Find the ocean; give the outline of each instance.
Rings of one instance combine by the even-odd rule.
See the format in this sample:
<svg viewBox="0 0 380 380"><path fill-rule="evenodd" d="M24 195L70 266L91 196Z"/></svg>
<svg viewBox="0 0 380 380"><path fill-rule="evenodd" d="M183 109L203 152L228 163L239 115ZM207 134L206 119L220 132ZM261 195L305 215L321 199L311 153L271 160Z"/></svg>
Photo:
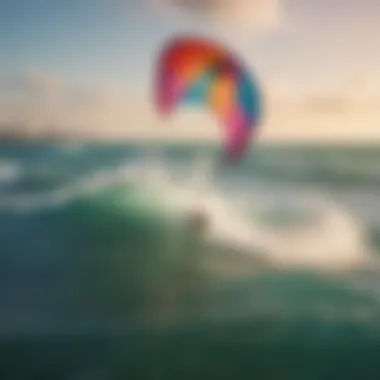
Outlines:
<svg viewBox="0 0 380 380"><path fill-rule="evenodd" d="M380 149L376 146L257 146L239 165L228 167L220 165L220 147L206 144L142 144L3 142L0 148L0 379L89 379L93 380L132 379L280 379L299 380L380 379L380 264ZM192 222L195 211L207 219L203 229Z"/></svg>

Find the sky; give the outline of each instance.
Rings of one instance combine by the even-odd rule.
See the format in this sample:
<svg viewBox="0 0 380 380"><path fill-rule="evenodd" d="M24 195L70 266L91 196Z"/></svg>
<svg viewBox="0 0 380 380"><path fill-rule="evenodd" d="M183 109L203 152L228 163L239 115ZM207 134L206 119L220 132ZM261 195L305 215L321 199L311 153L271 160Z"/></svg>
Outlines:
<svg viewBox="0 0 380 380"><path fill-rule="evenodd" d="M364 141L380 140L380 13L380 0L19 0L0 0L0 128L29 135L54 134L116 138L217 138L220 133L215 116L202 109L196 112L181 111L164 127L157 117L152 104L152 83L157 55L167 39L182 33L190 33L217 38L241 57L260 80L265 100L265 114L261 135L263 140Z"/></svg>

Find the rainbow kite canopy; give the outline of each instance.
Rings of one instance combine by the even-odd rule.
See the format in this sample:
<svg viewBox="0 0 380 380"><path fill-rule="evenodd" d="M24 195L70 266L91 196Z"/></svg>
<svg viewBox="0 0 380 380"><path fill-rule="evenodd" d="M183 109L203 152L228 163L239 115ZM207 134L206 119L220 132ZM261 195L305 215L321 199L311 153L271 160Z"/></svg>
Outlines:
<svg viewBox="0 0 380 380"><path fill-rule="evenodd" d="M260 121L261 113L260 95L257 83L249 74L247 69L228 51L215 43L194 37L182 37L170 42L163 50L159 61L157 77L156 102L159 112L165 116L169 116L179 105L184 104L202 105L211 108L221 120L225 127L226 155L229 161L234 161L240 159L246 150L250 140Z"/></svg>

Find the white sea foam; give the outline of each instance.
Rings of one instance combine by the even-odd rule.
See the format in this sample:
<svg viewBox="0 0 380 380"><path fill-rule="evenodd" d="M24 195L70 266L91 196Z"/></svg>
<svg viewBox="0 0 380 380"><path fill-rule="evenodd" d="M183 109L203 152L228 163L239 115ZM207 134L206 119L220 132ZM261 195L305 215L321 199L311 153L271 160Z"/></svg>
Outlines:
<svg viewBox="0 0 380 380"><path fill-rule="evenodd" d="M346 210L324 196L312 194L306 194L299 189L274 189L263 185L247 189L243 186L234 193L221 190L214 182L212 162L202 159L188 173L186 181L178 181L168 168L159 162L154 165L132 165L122 166L110 172L100 172L93 176L70 183L58 190L31 196L3 197L0 202L0 211L31 212L52 207L61 207L75 199L89 195L117 185L139 186L149 198L162 205L164 209L175 214L180 218L195 210L200 210L208 216L210 223L207 239L210 245L219 245L230 246L236 254L265 260L270 265L280 268L349 269L367 264L373 259L361 223ZM268 220L266 216L285 212L287 222L280 226Z"/></svg>
<svg viewBox="0 0 380 380"><path fill-rule="evenodd" d="M203 162L197 168L194 175L185 184L170 182L167 175L162 179L160 187L156 178L154 185L158 200L165 203L180 214L186 215L191 210L202 210L210 219L210 226L207 237L210 243L228 245L237 253L254 257L260 256L271 265L281 268L301 268L335 270L353 269L371 263L373 256L369 251L367 239L361 222L340 206L325 196L303 193L298 189L291 189L278 191L262 186L256 193L250 189L248 194L243 190L237 195L220 191L212 182L212 169ZM274 225L265 220L265 213L280 211L287 204L287 222L285 226ZM249 216L248 210L255 210Z"/></svg>

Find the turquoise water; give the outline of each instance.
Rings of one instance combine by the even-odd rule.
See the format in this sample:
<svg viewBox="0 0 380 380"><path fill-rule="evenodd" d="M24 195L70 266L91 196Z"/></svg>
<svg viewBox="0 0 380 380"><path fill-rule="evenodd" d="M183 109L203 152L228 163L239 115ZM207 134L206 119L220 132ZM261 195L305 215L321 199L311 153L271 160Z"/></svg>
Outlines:
<svg viewBox="0 0 380 380"><path fill-rule="evenodd" d="M380 246L380 151L378 147L260 147L237 168L215 167L219 152L216 147L169 145L160 148L152 170L149 146L87 144L81 145L19 143L3 145L0 150L0 276L1 379L247 379L379 379L380 315L377 257ZM195 204L210 213L211 221L222 230L214 242L187 227L184 215ZM315 229L310 240L300 237L300 229L315 213L311 205L316 200L328 210L319 213L335 212L341 219L336 223ZM370 269L356 262L347 270L347 262L351 262L352 252L346 253L337 242L350 240L356 233L364 238L357 238L358 257L371 257ZM292 256L293 247L307 256L317 257L303 266L298 256ZM256 233L270 230L263 243L256 244ZM292 227L292 236L275 244L277 236L283 236ZM216 198L219 207L210 207Z"/></svg>

